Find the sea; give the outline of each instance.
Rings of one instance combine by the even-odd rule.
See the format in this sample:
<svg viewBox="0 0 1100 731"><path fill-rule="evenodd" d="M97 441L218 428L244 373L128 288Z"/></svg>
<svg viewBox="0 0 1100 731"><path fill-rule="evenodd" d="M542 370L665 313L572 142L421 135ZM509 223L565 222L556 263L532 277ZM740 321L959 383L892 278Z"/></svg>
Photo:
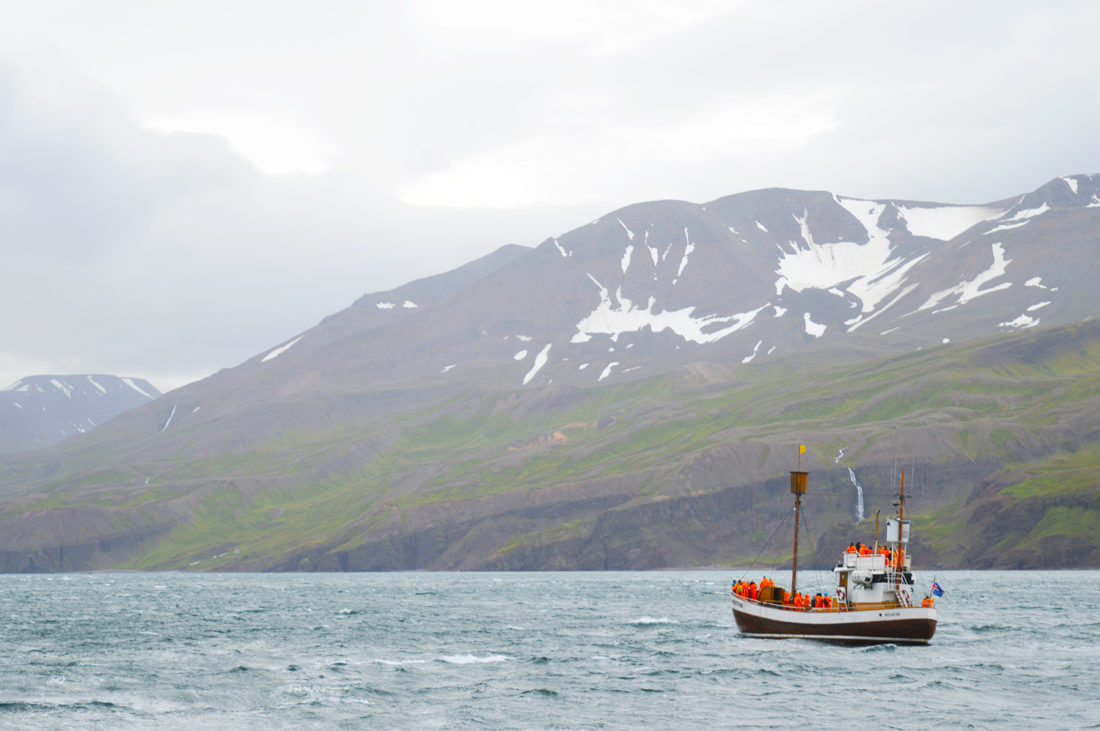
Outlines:
<svg viewBox="0 0 1100 731"><path fill-rule="evenodd" d="M943 589L937 633L929 646L846 647L801 640L769 640L741 637L733 620L728 596L732 579L760 577L759 571L712 570L651 572L262 574L96 573L61 575L0 575L0 728L213 728L244 729L320 728L481 728L558 729L619 728L1100 728L1100 571L1009 572L983 571L917 572L918 587L927 592L934 578ZM813 592L828 588L828 571L799 574L799 588Z"/></svg>

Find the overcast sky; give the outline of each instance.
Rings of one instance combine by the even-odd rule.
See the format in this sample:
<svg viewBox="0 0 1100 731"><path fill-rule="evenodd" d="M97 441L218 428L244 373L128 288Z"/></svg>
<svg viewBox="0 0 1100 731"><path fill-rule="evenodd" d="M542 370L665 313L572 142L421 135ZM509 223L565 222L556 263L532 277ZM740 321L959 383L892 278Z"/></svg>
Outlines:
<svg viewBox="0 0 1100 731"><path fill-rule="evenodd" d="M532 246L616 208L644 200L671 198L700 202L764 186L823 189L850 196L966 203L988 202L1034 189L1057 175L1100 172L1099 2L728 2L680 0L427 1L373 2L0 0L0 389L28 374L89 372L145 377L165 391L277 345L363 295L452 268L510 242Z"/></svg>

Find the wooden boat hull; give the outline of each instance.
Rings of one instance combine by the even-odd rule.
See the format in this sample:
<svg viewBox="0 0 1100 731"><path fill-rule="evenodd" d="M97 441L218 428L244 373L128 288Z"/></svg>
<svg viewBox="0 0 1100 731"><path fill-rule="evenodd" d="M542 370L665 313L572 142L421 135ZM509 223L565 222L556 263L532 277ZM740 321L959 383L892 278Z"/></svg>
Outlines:
<svg viewBox="0 0 1100 731"><path fill-rule="evenodd" d="M937 622L935 607L893 607L856 609L844 611L799 611L778 605L770 605L751 601L735 595L732 599L735 620L741 633L751 637L774 638L801 638L848 644L927 644L934 634Z"/></svg>

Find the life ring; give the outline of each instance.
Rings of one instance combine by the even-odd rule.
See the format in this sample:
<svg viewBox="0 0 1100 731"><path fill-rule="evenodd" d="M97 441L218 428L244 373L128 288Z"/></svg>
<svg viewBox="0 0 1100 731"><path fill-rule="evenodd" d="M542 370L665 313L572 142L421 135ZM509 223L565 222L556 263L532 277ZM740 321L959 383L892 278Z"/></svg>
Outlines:
<svg viewBox="0 0 1100 731"><path fill-rule="evenodd" d="M846 598L846 590L842 587L837 587L837 594L839 601L844 602Z"/></svg>
<svg viewBox="0 0 1100 731"><path fill-rule="evenodd" d="M909 589L904 587L900 589L899 593L901 597L906 605L912 604L911 595Z"/></svg>

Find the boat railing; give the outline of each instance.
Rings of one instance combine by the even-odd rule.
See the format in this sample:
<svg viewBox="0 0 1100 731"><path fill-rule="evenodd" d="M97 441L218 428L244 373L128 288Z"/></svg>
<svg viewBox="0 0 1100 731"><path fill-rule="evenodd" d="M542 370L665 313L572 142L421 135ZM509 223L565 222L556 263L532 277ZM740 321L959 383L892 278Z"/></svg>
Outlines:
<svg viewBox="0 0 1100 731"><path fill-rule="evenodd" d="M839 601L834 597L832 607L798 607L780 600L759 598L754 600L748 597L740 596L741 600L754 604L792 611L816 613L825 613L859 611L891 609L898 609L913 605L897 601L875 602L857 602L851 603L843 601Z"/></svg>

